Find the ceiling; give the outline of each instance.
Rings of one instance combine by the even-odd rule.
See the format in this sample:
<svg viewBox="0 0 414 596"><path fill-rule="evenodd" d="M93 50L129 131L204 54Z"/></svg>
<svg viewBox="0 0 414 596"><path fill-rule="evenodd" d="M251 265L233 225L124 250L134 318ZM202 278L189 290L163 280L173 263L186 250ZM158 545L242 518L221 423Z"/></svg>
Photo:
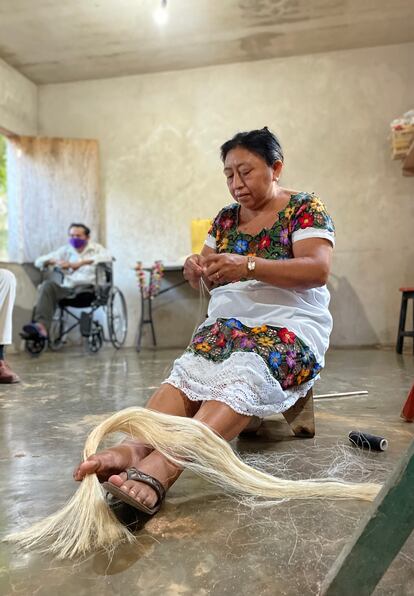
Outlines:
<svg viewBox="0 0 414 596"><path fill-rule="evenodd" d="M154 22L153 13L162 0L0 0L0 57L37 84L55 83L138 74L312 53L399 43L414 41L414 0L168 0L168 23L161 27Z"/></svg>

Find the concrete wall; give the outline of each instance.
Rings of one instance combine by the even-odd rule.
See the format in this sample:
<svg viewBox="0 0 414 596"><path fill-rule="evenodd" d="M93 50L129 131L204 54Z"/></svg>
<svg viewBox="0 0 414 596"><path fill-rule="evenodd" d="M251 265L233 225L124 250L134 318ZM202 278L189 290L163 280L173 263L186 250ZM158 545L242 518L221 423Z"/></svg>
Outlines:
<svg viewBox="0 0 414 596"><path fill-rule="evenodd" d="M157 258L172 262L190 252L190 219L211 217L229 201L218 155L218 146L236 131L266 125L278 132L285 150L286 166L282 184L298 190L314 191L323 198L337 223L338 241L331 283L332 309L335 318L334 345L388 343L394 341L399 303L398 286L414 280L413 216L414 212L414 180L402 178L400 163L390 161L389 121L413 106L414 86L412 63L414 44L355 50L221 66L194 70L39 87L39 132L43 135L98 138L102 160L102 182L106 243L118 259L117 276L129 304L132 342L139 312L133 264L138 258L148 263ZM165 344L184 343L197 319L198 303L191 291L183 289L177 302L171 294L166 307L159 303L158 328Z"/></svg>
<svg viewBox="0 0 414 596"><path fill-rule="evenodd" d="M36 134L37 130L37 86L0 59L0 127L16 134Z"/></svg>

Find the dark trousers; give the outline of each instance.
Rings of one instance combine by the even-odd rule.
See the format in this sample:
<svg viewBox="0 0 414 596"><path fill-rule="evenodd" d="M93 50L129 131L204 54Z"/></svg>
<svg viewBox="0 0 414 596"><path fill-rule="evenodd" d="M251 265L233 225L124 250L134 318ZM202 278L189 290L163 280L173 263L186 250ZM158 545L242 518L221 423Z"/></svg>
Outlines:
<svg viewBox="0 0 414 596"><path fill-rule="evenodd" d="M50 280L46 280L38 287L38 298L35 307L33 321L43 323L48 330L49 330L54 313L58 305L59 301L65 298L74 298L79 291L79 288L70 288L62 286L55 282Z"/></svg>

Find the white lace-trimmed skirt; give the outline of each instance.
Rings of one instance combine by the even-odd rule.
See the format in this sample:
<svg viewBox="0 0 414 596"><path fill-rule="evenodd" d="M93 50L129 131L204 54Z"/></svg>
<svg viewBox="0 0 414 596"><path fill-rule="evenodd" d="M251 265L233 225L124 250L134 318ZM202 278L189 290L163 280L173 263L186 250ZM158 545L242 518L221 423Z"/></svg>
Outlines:
<svg viewBox="0 0 414 596"><path fill-rule="evenodd" d="M223 402L239 414L262 417L261 418L286 411L308 392L318 377L312 379L300 385L286 389L273 377L261 356L254 352L235 352L222 362L213 362L190 352L185 352L174 363L172 372L164 382L172 385L180 390L192 401L206 401L213 400Z"/></svg>

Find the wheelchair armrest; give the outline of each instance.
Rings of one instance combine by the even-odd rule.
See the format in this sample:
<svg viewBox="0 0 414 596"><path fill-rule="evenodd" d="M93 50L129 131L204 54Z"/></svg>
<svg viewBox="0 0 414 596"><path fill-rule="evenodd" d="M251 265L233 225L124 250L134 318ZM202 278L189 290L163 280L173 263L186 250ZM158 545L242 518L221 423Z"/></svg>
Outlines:
<svg viewBox="0 0 414 596"><path fill-rule="evenodd" d="M53 265L53 272L61 276L61 281L63 281L65 276L64 271L59 267L55 265L54 267Z"/></svg>
<svg viewBox="0 0 414 596"><path fill-rule="evenodd" d="M104 262L96 264L95 279L95 292L98 297L106 295L109 290L113 284L113 274L112 263L108 262Z"/></svg>
<svg viewBox="0 0 414 596"><path fill-rule="evenodd" d="M113 271L112 267L112 263L106 262L100 262L102 263L97 263L95 273L95 282L97 286L102 284L103 279L105 284L105 282L112 282L112 275Z"/></svg>

